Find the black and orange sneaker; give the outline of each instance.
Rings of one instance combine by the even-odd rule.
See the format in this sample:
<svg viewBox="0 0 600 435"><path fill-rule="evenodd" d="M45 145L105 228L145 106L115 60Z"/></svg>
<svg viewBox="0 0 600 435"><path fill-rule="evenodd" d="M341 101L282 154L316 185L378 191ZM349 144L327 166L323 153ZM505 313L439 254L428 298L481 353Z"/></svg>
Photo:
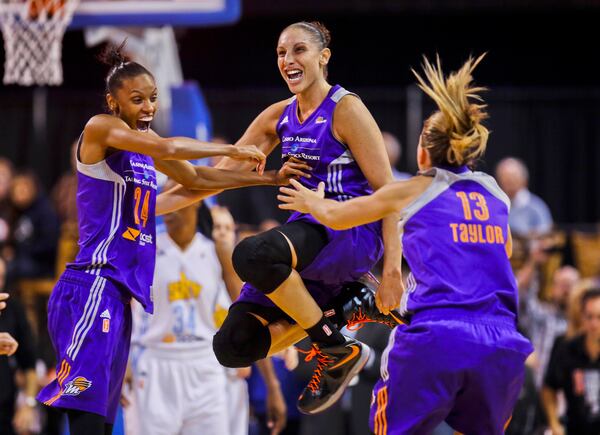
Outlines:
<svg viewBox="0 0 600 435"><path fill-rule="evenodd" d="M367 274L358 281L345 284L343 289L338 296L331 301L324 313L339 329L346 327L348 330L355 331L363 327L368 322L383 324L391 328L393 328L401 324L405 324L409 323L409 317L401 315L398 310L393 310L387 315L380 312L376 305L375 294L379 283L373 275Z"/></svg>
<svg viewBox="0 0 600 435"><path fill-rule="evenodd" d="M319 346L314 343L310 351L300 351L307 354L305 361L311 361L314 357L318 361L310 382L299 397L297 407L303 414L314 414L324 411L337 402L350 382L362 369L368 360L370 351L369 347L359 341L346 337L346 343L334 346Z"/></svg>

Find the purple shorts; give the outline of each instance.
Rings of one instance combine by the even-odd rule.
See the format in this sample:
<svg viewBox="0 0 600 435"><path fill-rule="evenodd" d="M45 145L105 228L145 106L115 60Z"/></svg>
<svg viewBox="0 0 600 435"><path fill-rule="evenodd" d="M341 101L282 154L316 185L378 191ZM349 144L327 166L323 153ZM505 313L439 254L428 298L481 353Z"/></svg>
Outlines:
<svg viewBox="0 0 600 435"><path fill-rule="evenodd" d="M131 313L130 298L123 296L111 282L102 277L77 271L66 270L57 283L51 295L48 305L48 328L57 357L57 377L38 394L38 400L49 406L86 411L104 416L107 423L112 424L115 418L128 359L131 331Z"/></svg>
<svg viewBox="0 0 600 435"><path fill-rule="evenodd" d="M381 376L373 391L370 421L370 426L376 435L401 435L430 433L444 420L456 431L467 434L503 434L519 394L524 378L524 361L532 351L531 344L508 322L475 322L451 317L435 310L438 317L453 320L422 320L416 314L410 325L399 326L390 338L390 342L382 357Z"/></svg>
<svg viewBox="0 0 600 435"><path fill-rule="evenodd" d="M312 262L299 273L302 278L309 292L320 307L325 307L328 302L340 292L344 283L355 281L373 268L383 254L383 244L381 236L381 222L376 222L345 230L334 230L325 226L329 241ZM248 283L245 283L236 302L244 302L257 304L274 308L274 303L263 293ZM294 216L288 222L298 220L320 225L311 215L302 215L299 219Z"/></svg>

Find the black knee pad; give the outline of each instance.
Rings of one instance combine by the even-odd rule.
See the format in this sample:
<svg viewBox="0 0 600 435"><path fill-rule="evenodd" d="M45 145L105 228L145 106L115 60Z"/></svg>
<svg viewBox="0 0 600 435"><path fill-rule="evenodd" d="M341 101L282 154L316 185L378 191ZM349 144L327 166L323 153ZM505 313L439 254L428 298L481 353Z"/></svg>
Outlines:
<svg viewBox="0 0 600 435"><path fill-rule="evenodd" d="M279 232L273 229L255 236L249 237L241 241L236 247L233 253L232 260L234 268L242 280L247 282L266 294L271 293L287 279L292 271L291 266L292 259L290 247L285 237Z"/></svg>
<svg viewBox="0 0 600 435"><path fill-rule="evenodd" d="M255 316L244 310L236 309L236 305L233 305L229 312L227 317L222 326L213 338L213 350L220 364L226 367L236 368L247 367L253 363L266 357L271 344L271 339L268 327L263 325Z"/></svg>

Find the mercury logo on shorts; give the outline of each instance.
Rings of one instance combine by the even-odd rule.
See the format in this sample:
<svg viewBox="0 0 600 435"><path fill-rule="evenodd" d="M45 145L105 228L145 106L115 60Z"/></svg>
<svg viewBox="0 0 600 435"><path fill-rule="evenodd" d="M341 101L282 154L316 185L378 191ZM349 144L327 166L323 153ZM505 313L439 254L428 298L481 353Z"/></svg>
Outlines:
<svg viewBox="0 0 600 435"><path fill-rule="evenodd" d="M88 389L92 386L92 382L84 377L79 376L65 384L64 389L62 395L67 396L76 396Z"/></svg>

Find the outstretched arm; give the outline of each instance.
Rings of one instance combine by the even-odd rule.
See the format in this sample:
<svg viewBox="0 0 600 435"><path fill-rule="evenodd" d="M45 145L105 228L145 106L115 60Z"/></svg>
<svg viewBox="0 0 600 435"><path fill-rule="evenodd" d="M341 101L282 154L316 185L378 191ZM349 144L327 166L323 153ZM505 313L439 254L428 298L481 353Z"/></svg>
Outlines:
<svg viewBox="0 0 600 435"><path fill-rule="evenodd" d="M269 171L261 175L256 172L240 172L224 170L202 166L196 166L186 161L164 161L156 160L155 163L156 168L177 182L190 189L210 190L215 189L229 189L257 185L277 185L276 173Z"/></svg>
<svg viewBox="0 0 600 435"><path fill-rule="evenodd" d="M291 187L280 187L281 194L277 198L282 202L278 207L287 210L294 210L310 214L323 224L337 230L342 230L377 221L393 213L400 211L406 202L406 196L409 190L406 185L411 181L400 181L385 186L368 196L358 197L344 202L340 202L324 198L324 184L320 183L317 191L311 191L295 180L290 180Z"/></svg>
<svg viewBox="0 0 600 435"><path fill-rule="evenodd" d="M84 130L83 139L83 144L81 152L84 163L94 163L104 158L106 148L111 148L130 151L147 155L160 160L186 160L217 156L226 156L233 159L253 162L259 173L263 172L266 159L265 154L253 145L239 146L216 144L183 137L162 138L153 132L142 132L132 129L122 119L109 115L97 115L90 119Z"/></svg>
<svg viewBox="0 0 600 435"><path fill-rule="evenodd" d="M279 138L276 131L276 127L278 120L288 101L283 101L272 105L266 109L255 118L241 138L237 141L235 146L243 146L247 144L256 144L260 151L264 152L265 155L269 155L279 142ZM178 186L165 193L165 194L160 200L160 209L157 205L157 213L162 214L182 208L213 195L218 194L221 190L193 190L183 186ZM225 169L238 172L247 172L253 170L253 165L247 162L236 160L226 157L220 161L216 167L218 169Z"/></svg>
<svg viewBox="0 0 600 435"><path fill-rule="evenodd" d="M175 211L199 200L199 198L209 196L215 193L214 189L223 190L258 185L287 185L292 177L309 177L310 166L302 162L290 160L284 164L279 171L268 171L261 175L255 172L233 171L215 168L191 165L188 161L156 161L155 165L159 170L186 188L178 186L166 192L159 194L157 198L156 214L160 215Z"/></svg>

